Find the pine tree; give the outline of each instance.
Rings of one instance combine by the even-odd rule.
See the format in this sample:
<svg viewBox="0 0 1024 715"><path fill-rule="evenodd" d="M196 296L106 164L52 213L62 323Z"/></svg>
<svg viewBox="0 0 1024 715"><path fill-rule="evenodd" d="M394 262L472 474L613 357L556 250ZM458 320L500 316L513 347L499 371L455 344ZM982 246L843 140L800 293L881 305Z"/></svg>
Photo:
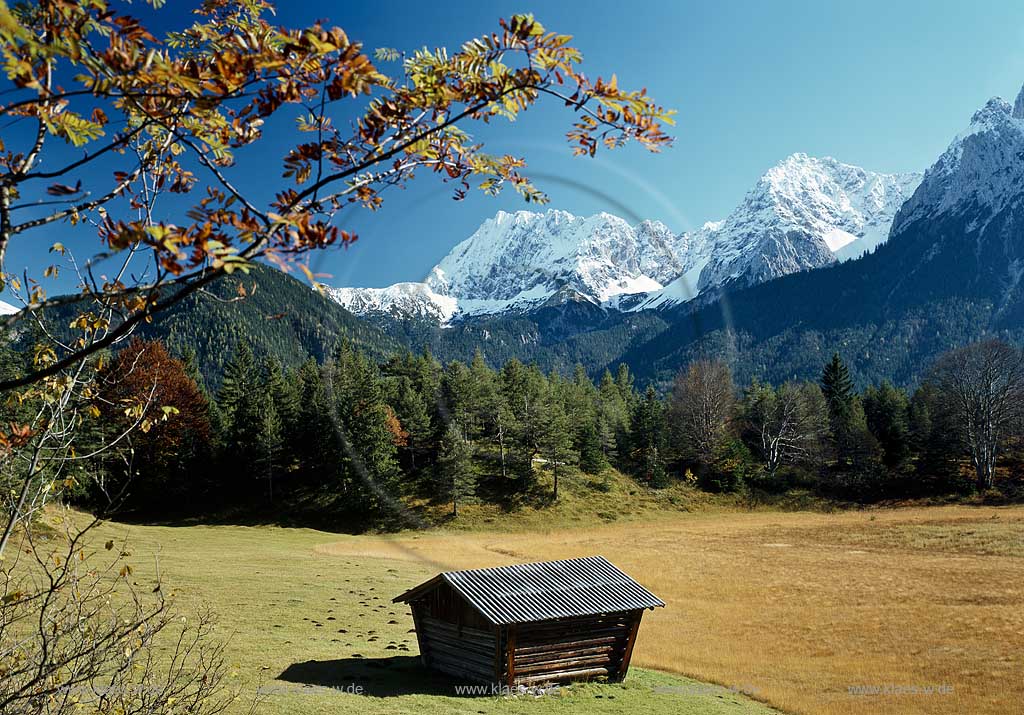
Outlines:
<svg viewBox="0 0 1024 715"><path fill-rule="evenodd" d="M253 460L254 471L256 478L267 480L268 500L273 503L274 497L274 479L283 471L284 435L284 429L274 402L269 394L263 392L261 402L258 429L259 435Z"/></svg>
<svg viewBox="0 0 1024 715"><path fill-rule="evenodd" d="M179 359L182 363L186 373L200 388L205 393L207 392L199 368L197 352L194 347L190 345L186 345L181 350Z"/></svg>
<svg viewBox="0 0 1024 715"><path fill-rule="evenodd" d="M442 379L441 392L442 397L441 408L443 420L441 426L442 434L446 431L448 423L459 423L467 433L475 436L476 430L476 417L475 392L472 375L469 369L464 363L456 360L449 363L444 370Z"/></svg>
<svg viewBox="0 0 1024 715"><path fill-rule="evenodd" d="M573 443L577 453L581 450L584 437L584 429L595 424L597 417L597 408L598 402L597 391L582 365L576 364L572 380L560 381L558 387L558 397L562 402L565 412L570 418Z"/></svg>
<svg viewBox="0 0 1024 715"><path fill-rule="evenodd" d="M870 432L878 439L884 452L883 461L888 468L900 470L905 466L910 458L909 413L909 399L905 391L894 387L891 383L885 381L878 387L870 387L865 391L863 402L867 426Z"/></svg>
<svg viewBox="0 0 1024 715"><path fill-rule="evenodd" d="M415 472L419 466L423 466L430 447L433 430L430 413L427 408L425 398L417 392L411 379L403 376L399 378L394 401L395 414L408 435L404 449L408 457L410 469Z"/></svg>
<svg viewBox="0 0 1024 715"><path fill-rule="evenodd" d="M279 360L272 358L267 361L263 383L263 390L266 394L273 409L273 419L276 444L274 450L276 454L274 464L277 474L286 471L297 459L295 448L295 435L299 410L299 398L295 383L285 373Z"/></svg>
<svg viewBox="0 0 1024 715"><path fill-rule="evenodd" d="M234 354L225 366L220 390L218 394L218 403L230 424L231 417L242 404L251 399L256 388L256 365L252 351L246 343L240 342L236 347Z"/></svg>
<svg viewBox="0 0 1024 715"><path fill-rule="evenodd" d="M263 425L264 395L256 373L255 361L252 352L246 344L241 343L227 364L218 400L225 423L225 439L223 461L226 472L237 485L243 485L256 474L256 463L264 447L261 430Z"/></svg>
<svg viewBox="0 0 1024 715"><path fill-rule="evenodd" d="M553 478L552 500L558 499L560 473L565 466L573 463L579 458L573 447L573 441L570 421L561 403L554 394L555 388L553 387L540 406L536 423L536 435L538 450L545 460Z"/></svg>
<svg viewBox="0 0 1024 715"><path fill-rule="evenodd" d="M501 375L501 388L512 418L509 422L515 427L510 440L509 459L512 469L519 479L521 489L525 491L532 485L534 477L533 466L533 459L540 449L539 436L541 404L548 390L547 379L536 365L525 366L517 360L513 359L504 366Z"/></svg>
<svg viewBox="0 0 1024 715"><path fill-rule="evenodd" d="M594 420L590 420L584 423L581 433L579 448L579 466L585 473L596 475L605 470L609 465L604 450L604 446Z"/></svg>
<svg viewBox="0 0 1024 715"><path fill-rule="evenodd" d="M850 418L850 412L855 396L854 387L847 368L837 351L824 369L821 380L821 388L827 403L834 431L842 430Z"/></svg>
<svg viewBox="0 0 1024 715"><path fill-rule="evenodd" d="M634 388L634 379L627 364L623 363L618 366L617 373L615 381L622 399L629 408L631 409L636 396Z"/></svg>
<svg viewBox="0 0 1024 715"><path fill-rule="evenodd" d="M347 341L343 341L336 352L332 363L324 369L331 382L333 396L334 422L338 427L344 454L339 475L351 509L358 511L390 509L400 472L395 437L388 425L394 414L384 400L384 389L378 369L367 357Z"/></svg>
<svg viewBox="0 0 1024 715"><path fill-rule="evenodd" d="M634 474L643 482L653 487L665 486L667 479L664 466L664 441L665 427L663 406L653 388L649 386L644 395L634 408L631 423L631 440L630 459Z"/></svg>
<svg viewBox="0 0 1024 715"><path fill-rule="evenodd" d="M294 437L295 451L298 459L299 471L305 481L317 486L326 486L338 478L338 470L343 458L343 450L338 426L332 418L329 395L323 379L323 370L311 357L298 370L299 391L298 412Z"/></svg>
<svg viewBox="0 0 1024 715"><path fill-rule="evenodd" d="M869 433L863 407L855 392L848 370L838 353L834 353L833 357L823 370L821 381L821 387L829 412L830 434L836 458L840 467L844 468L871 461L870 456L877 451L877 443Z"/></svg>
<svg viewBox="0 0 1024 715"><path fill-rule="evenodd" d="M496 374L485 361L482 352L477 348L469 368L470 386L470 413L472 418L470 436L475 439L484 436L490 437L495 435L500 419L500 413L503 406L504 397L499 387Z"/></svg>
<svg viewBox="0 0 1024 715"><path fill-rule="evenodd" d="M619 456L618 451L619 445L625 445L628 440L628 434L631 416L628 406L628 401L624 399L610 371L606 369L603 375L598 390L597 403L597 420L596 425L601 440L603 453L609 462L615 462Z"/></svg>
<svg viewBox="0 0 1024 715"><path fill-rule="evenodd" d="M475 492L476 477L473 459L473 448L471 443L465 439L461 426L452 421L448 426L441 440L436 468L439 496L452 504L452 516L458 517L458 505Z"/></svg>

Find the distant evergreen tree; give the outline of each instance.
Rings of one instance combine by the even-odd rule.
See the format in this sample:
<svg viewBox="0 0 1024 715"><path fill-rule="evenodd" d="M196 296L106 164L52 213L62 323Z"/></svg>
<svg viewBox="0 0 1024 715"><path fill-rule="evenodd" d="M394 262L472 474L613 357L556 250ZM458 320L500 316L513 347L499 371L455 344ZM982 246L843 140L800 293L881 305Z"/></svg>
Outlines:
<svg viewBox="0 0 1024 715"><path fill-rule="evenodd" d="M574 448L578 453L581 449L584 437L584 431L596 424L598 401L597 391L582 365L577 364L575 368L571 379L559 381L556 391L557 397L562 403L565 413L569 416Z"/></svg>
<svg viewBox="0 0 1024 715"><path fill-rule="evenodd" d="M314 359L310 358L298 369L299 396L296 429L293 437L299 472L306 483L325 490L340 478L339 470L344 457L343 448L339 426L333 418L330 396L323 379L323 371Z"/></svg>
<svg viewBox="0 0 1024 715"><path fill-rule="evenodd" d="M970 484L959 476L958 461L964 454L958 441L950 438L954 428L948 406L938 388L931 381L925 381L914 393L910 401L908 412L908 433L913 452L918 455L915 465L916 483L921 493L942 493L968 489Z"/></svg>
<svg viewBox="0 0 1024 715"><path fill-rule="evenodd" d="M463 428L455 422L450 422L441 440L436 469L439 496L451 503L453 516L458 516L458 505L474 494L476 483L476 475L473 460L473 447L463 433Z"/></svg>
<svg viewBox="0 0 1024 715"><path fill-rule="evenodd" d="M268 411L272 410L272 414L265 415L267 448L274 456L273 461L274 473L279 475L287 471L298 458L294 448L299 412L299 398L296 383L286 375L280 361L272 357L267 360L263 382L263 389L269 399Z"/></svg>
<svg viewBox="0 0 1024 715"><path fill-rule="evenodd" d="M415 388L412 379L404 376L399 378L394 401L394 409L397 417L408 436L403 451L408 457L409 469L415 472L419 467L425 466L431 446L433 431L431 416L424 398Z"/></svg>
<svg viewBox="0 0 1024 715"><path fill-rule="evenodd" d="M390 512L395 503L394 498L398 483L399 469L396 434L391 430L394 414L384 400L384 385L378 368L364 354L348 341L343 341L339 346L331 363L325 366L325 374L330 378L334 422L338 427L344 455L339 473L343 484L349 508L357 512L374 511L379 513Z"/></svg>
<svg viewBox="0 0 1024 715"><path fill-rule="evenodd" d="M607 469L609 465L602 440L594 419L585 422L581 432L581 436L579 448L579 466L585 473L596 475Z"/></svg>
<svg viewBox="0 0 1024 715"><path fill-rule="evenodd" d="M263 420L268 398L261 388L252 351L245 343L240 343L225 368L225 373L218 399L224 421L224 453L222 457L224 472L234 485L243 487L260 475L257 464L266 448L265 440L262 431L264 424Z"/></svg>
<svg viewBox="0 0 1024 715"><path fill-rule="evenodd" d="M266 480L267 486L267 498L271 503L274 499L274 479L284 471L283 457L285 449L285 430L274 402L269 394L263 393L260 406L258 426L259 438L252 461L255 478Z"/></svg>
<svg viewBox="0 0 1024 715"><path fill-rule="evenodd" d="M846 428L851 417L852 404L855 398L855 390L847 368L837 351L824 368L821 379L821 386L829 411L833 432L839 432Z"/></svg>
<svg viewBox="0 0 1024 715"><path fill-rule="evenodd" d="M228 419L245 403L251 400L256 390L256 365L252 351L246 343L240 341L236 346L233 354L225 366L220 390L217 397L218 402Z"/></svg>
<svg viewBox="0 0 1024 715"><path fill-rule="evenodd" d="M573 463L579 458L573 447L573 439L570 421L561 403L554 394L556 388L552 387L537 411L536 434L538 451L544 459L553 479L552 499L557 501L559 493L559 477L565 466Z"/></svg>
<svg viewBox="0 0 1024 715"><path fill-rule="evenodd" d="M907 464L911 455L909 433L909 399L905 391L894 387L891 383L885 381L878 387L871 386L864 392L863 403L868 429L880 443L883 451L883 462L889 469L902 470Z"/></svg>
<svg viewBox="0 0 1024 715"><path fill-rule="evenodd" d="M526 366L514 359L506 363L501 373L501 390L509 409L514 432L510 441L509 460L511 470L518 478L521 490L526 490L534 483L533 460L540 450L541 407L548 390L546 378L536 365Z"/></svg>
<svg viewBox="0 0 1024 715"><path fill-rule="evenodd" d="M186 345L181 348L179 358L187 375L197 383L205 394L209 393L205 387L199 367L198 356L195 347L191 345Z"/></svg>
<svg viewBox="0 0 1024 715"><path fill-rule="evenodd" d="M867 419L861 401L856 394L847 368L837 352L823 370L821 381L822 392L828 405L831 439L838 467L842 469L852 469L858 472L877 472L881 458L881 448L877 440L868 429Z"/></svg>
<svg viewBox="0 0 1024 715"><path fill-rule="evenodd" d="M627 407L631 408L635 397L634 378L627 363L621 363L618 367L615 381L621 397L625 402Z"/></svg>
<svg viewBox="0 0 1024 715"><path fill-rule="evenodd" d="M624 398L610 371L605 369L598 389L596 426L600 438L604 455L609 462L616 462L620 456L618 446L627 444L631 416L629 406L632 398Z"/></svg>
<svg viewBox="0 0 1024 715"><path fill-rule="evenodd" d="M653 387L648 387L642 399L637 402L632 414L631 429L630 459L634 475L642 482L650 486L658 488L665 486L667 482L664 459L665 427L663 406Z"/></svg>

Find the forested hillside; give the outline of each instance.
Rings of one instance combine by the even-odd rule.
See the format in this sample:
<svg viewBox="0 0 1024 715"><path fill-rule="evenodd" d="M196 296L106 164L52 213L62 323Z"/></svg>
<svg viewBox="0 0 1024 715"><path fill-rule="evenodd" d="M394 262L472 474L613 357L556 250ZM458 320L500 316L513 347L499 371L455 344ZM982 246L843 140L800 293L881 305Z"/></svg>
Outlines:
<svg viewBox="0 0 1024 715"><path fill-rule="evenodd" d="M774 384L756 380L738 385L726 362L699 359L677 372L666 396L639 386L625 363L593 380L581 365L566 374L511 359L495 371L478 351L468 363L401 351L379 361L345 338L319 362L313 358L287 368L274 356L256 358L245 337L227 352L218 390L205 390L189 353L177 360L160 341L137 339L102 363L102 387L89 407L98 417L81 446L114 444L89 464L98 478L77 486L73 497L89 507L125 490L125 509L144 518L196 517L310 523L348 531L422 525L457 516L465 505L490 505L507 512L557 504L563 480L570 478L575 501L597 500L624 474L638 491L674 488L741 494L754 502L799 492L823 500L869 502L882 499L958 497L977 491L986 499L1016 499L1022 494L1020 437L1024 414L1024 353L996 340L952 351L929 368L929 379L912 393L885 382L857 391L845 361L837 354L817 368L817 379ZM977 409L995 415L994 429L975 433ZM8 351L0 365L6 373L24 369L24 359ZM3 420L17 420L33 403L5 406ZM144 407L124 409L138 393L150 395ZM142 419L144 427L119 443L117 436ZM132 479L126 482L124 464L131 464ZM986 388L995 375L1000 391Z"/></svg>
<svg viewBox="0 0 1024 715"><path fill-rule="evenodd" d="M240 342L247 344L259 359L274 358L289 367L300 365L310 356L322 362L340 340L345 339L378 359L396 349L398 344L373 325L354 316L343 308L314 291L306 284L273 268L254 264L248 274L237 272L214 283L208 292L195 294L169 309L159 320L142 328L143 336L162 340L171 351L180 354L194 351L199 369L207 385L218 387L227 360Z"/></svg>
<svg viewBox="0 0 1024 715"><path fill-rule="evenodd" d="M730 295L708 306L621 314L583 302L549 306L527 314L471 318L442 327L433 321L413 318L358 318L296 278L257 264L249 275L237 274L215 283L208 294L199 294L170 309L162 320L143 327L142 335L163 340L175 354L194 353L205 384L217 388L226 361L240 338L246 338L258 359L274 357L287 367L297 366L310 356L321 362L344 338L378 360L404 347L418 354L427 348L440 361L470 360L478 349L492 368L514 359L568 375L580 364L594 380L607 368L627 363L641 385L651 384L664 393L677 369L700 357L726 359L742 384L755 378L776 383L792 379L814 379L833 351L845 355L854 384L861 388L886 380L900 386L915 387L936 355L993 333L1017 344L1023 332L1012 314L997 314L991 300L982 295L956 296L955 285L946 297L923 303L906 299L901 306L883 301L886 289L871 264L858 261L785 277Z"/></svg>

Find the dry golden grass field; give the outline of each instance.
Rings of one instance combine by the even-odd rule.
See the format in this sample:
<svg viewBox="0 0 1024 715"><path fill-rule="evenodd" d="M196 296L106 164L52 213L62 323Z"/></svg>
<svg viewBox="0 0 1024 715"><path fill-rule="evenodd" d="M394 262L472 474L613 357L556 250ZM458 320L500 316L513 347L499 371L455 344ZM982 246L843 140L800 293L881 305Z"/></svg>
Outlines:
<svg viewBox="0 0 1024 715"><path fill-rule="evenodd" d="M315 547L318 554L341 558L384 559L417 564L416 577L395 586L412 585L424 571L471 567L593 554L604 555L660 595L669 605L645 617L633 663L750 691L759 699L789 712L824 714L1024 713L1024 509L953 506L822 514L756 512L666 516L650 520L547 532L512 533L436 532L385 537L345 537ZM861 687L881 689L875 694L863 694Z"/></svg>
<svg viewBox="0 0 1024 715"><path fill-rule="evenodd" d="M341 536L316 530L262 526L133 526L105 523L93 538L129 538L136 582L146 590L155 575L154 554L182 613L208 604L219 614L234 669L250 691L262 682L269 694L262 712L288 715L515 714L767 715L769 709L740 695L742 691L786 713L878 715L1024 713L1024 507L942 506L833 513L744 511L649 512L623 522L545 529L537 519L528 528L505 530L497 520L488 530L407 532L391 536ZM587 555L603 554L661 596L669 605L645 616L627 683L577 686L538 700L454 697L451 685L420 667L407 609L391 605L390 598L441 570ZM367 686L363 696L348 695L338 689L353 681ZM710 691L703 681L728 687ZM857 688L879 688L868 695Z"/></svg>

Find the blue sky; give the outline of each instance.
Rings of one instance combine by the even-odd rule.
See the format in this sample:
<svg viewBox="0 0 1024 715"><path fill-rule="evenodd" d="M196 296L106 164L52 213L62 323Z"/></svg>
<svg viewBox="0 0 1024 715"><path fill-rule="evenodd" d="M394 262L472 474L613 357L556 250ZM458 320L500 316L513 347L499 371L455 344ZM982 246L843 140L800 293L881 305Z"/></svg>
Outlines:
<svg viewBox="0 0 1024 715"><path fill-rule="evenodd" d="M595 160L573 158L563 136L570 117L552 105L514 124L500 123L485 136L490 150L525 154L537 183L551 195L551 206L583 214L607 210L632 220L655 218L680 231L726 215L767 168L793 152L832 157L876 171L923 171L988 98L997 94L1012 100L1024 79L1024 2L926 2L720 2L568 0L557 2L439 2L307 0L278 3L280 23L299 26L320 18L339 25L369 47L454 46L496 27L498 17L531 11L550 29L574 35L589 75L616 73L623 86L645 86L661 103L679 110L675 146L658 156L636 147L605 153ZM451 200L451 188L425 176L406 191L387 194L382 211L353 213L344 225L358 232L361 240L349 249L327 253L315 265L336 285L381 286L402 280L419 280L453 246L499 209L529 208L512 194L495 200L477 196L459 204ZM273 186L285 144L274 137L260 150L265 159L251 175L252 186ZM173 0L151 25L171 27L191 2ZM9 270L42 259L38 253L14 247Z"/></svg>

